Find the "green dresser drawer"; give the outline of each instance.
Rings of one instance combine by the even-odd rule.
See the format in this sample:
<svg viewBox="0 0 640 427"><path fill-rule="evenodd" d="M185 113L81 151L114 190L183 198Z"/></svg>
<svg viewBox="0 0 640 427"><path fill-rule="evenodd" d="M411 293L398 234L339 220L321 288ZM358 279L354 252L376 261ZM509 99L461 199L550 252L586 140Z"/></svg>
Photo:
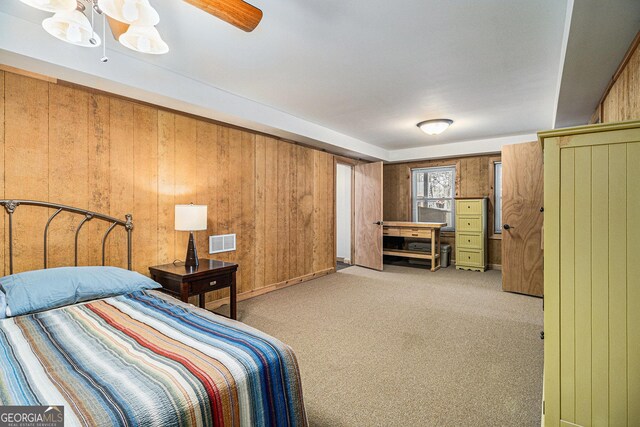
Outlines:
<svg viewBox="0 0 640 427"><path fill-rule="evenodd" d="M476 249L483 249L483 233L475 232L460 232L457 234L456 243L457 247L461 248Z"/></svg>
<svg viewBox="0 0 640 427"><path fill-rule="evenodd" d="M483 231L483 225L482 216L458 216L458 222L456 223L456 227L458 231L472 231L479 232Z"/></svg>

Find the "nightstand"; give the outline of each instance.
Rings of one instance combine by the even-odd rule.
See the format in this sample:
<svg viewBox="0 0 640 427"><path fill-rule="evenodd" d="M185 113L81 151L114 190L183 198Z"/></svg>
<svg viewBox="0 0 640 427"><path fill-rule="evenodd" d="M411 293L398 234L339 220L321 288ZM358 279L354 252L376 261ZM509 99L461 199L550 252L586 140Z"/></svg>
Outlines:
<svg viewBox="0 0 640 427"><path fill-rule="evenodd" d="M152 278L163 286L163 291L175 296L184 302L188 302L189 297L199 295L199 308L205 308L205 293L225 288L230 288L230 318L236 320L236 305L237 301L236 290L236 273L238 265L234 263L207 259L199 259L199 267L186 267L182 264L168 264L149 267Z"/></svg>

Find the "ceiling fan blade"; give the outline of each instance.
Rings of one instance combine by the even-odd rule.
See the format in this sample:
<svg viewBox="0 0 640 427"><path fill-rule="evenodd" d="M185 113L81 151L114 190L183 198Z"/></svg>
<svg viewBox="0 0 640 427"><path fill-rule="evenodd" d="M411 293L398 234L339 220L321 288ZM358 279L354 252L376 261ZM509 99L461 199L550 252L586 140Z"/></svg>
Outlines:
<svg viewBox="0 0 640 427"><path fill-rule="evenodd" d="M129 24L124 23L112 18L107 16L107 19L112 33L114 38L119 41L120 34L121 35L127 31L129 27Z"/></svg>
<svg viewBox="0 0 640 427"><path fill-rule="evenodd" d="M241 0L185 0L186 2L207 12L247 32L253 31L261 21L263 14L261 10Z"/></svg>

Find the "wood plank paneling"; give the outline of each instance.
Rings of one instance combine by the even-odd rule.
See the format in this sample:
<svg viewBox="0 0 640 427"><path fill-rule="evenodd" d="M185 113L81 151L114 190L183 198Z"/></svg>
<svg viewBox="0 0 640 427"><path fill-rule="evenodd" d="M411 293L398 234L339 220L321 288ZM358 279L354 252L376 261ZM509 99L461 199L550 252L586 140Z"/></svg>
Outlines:
<svg viewBox="0 0 640 427"><path fill-rule="evenodd" d="M88 110L87 121L88 135L87 140L88 150L88 208L95 212L110 212L110 128L109 124L110 116L110 104L108 96L90 93L88 99ZM90 221L86 226L88 265L102 265L102 250L101 245L102 237L110 225L102 221ZM105 263L109 265L109 245L105 249Z"/></svg>
<svg viewBox="0 0 640 427"><path fill-rule="evenodd" d="M290 228L289 224L290 218L290 198L289 194L290 190L290 180L289 167L290 145L280 140L277 144L277 186L278 190L277 197L277 210L278 214L277 219L278 234L277 245L278 260L277 261L277 279L279 282L284 281L289 274L289 258Z"/></svg>
<svg viewBox="0 0 640 427"><path fill-rule="evenodd" d="M493 184L491 181L492 175L491 168L493 161L499 161L500 154L433 160L406 163L384 164L384 171L383 193L384 197L383 206L384 221L411 221L411 169L428 167L449 166L456 166L456 197L490 197ZM490 238L488 256L490 265L502 265L502 242L500 238ZM455 237L453 232L442 232L442 242L452 245L452 259L455 259ZM490 228L493 223L493 209L490 209L490 214L488 220Z"/></svg>
<svg viewBox="0 0 640 427"><path fill-rule="evenodd" d="M241 259L250 260L254 260L256 252L256 224L255 217L256 213L255 202L255 135L246 132L242 132L240 141L241 147L240 155L241 163L238 169L239 175L241 202L240 226L241 234L238 239L239 246L236 261L240 262ZM237 272L243 276L239 288L240 293L249 292L255 288L255 262L250 262L243 265L242 269ZM288 276L288 278L296 276Z"/></svg>
<svg viewBox="0 0 640 427"><path fill-rule="evenodd" d="M158 111L158 161L157 165L158 175L158 187L157 191L158 201L158 262L161 264L172 262L177 258L176 249L176 242L174 229L175 225L175 124L175 115L164 111Z"/></svg>
<svg viewBox="0 0 640 427"><path fill-rule="evenodd" d="M49 156L48 160L49 182L48 194L49 200L72 206L88 206L88 109L88 93L76 89L55 85L49 85ZM53 267L74 265L74 230L83 218L69 213L61 213L51 223L49 231L48 256L48 266ZM78 261L80 265L87 265L87 229L78 235ZM73 127L67 124L74 123Z"/></svg>
<svg viewBox="0 0 640 427"><path fill-rule="evenodd" d="M315 202L314 183L318 178L315 172L315 151L311 150L305 150L304 160L305 178L305 195L302 202L303 220L305 227L305 251L304 249L305 258L304 262L305 266L305 274L311 274L314 270L314 261L316 246L315 231L316 233L315 224L316 217L315 214Z"/></svg>
<svg viewBox="0 0 640 427"><path fill-rule="evenodd" d="M122 218L130 212L134 219L133 250L134 269L146 274L149 265L184 259L188 233L174 231L174 210L177 203L199 203L208 205L208 231L195 233L200 257L208 257L208 235L236 233L238 250L211 256L217 259L239 262L238 287L243 299L326 274L334 268L333 155L262 135L165 110L67 84L61 85L1 71L0 76L0 163L6 166L0 177L0 194L8 197L63 202ZM44 209L20 207L16 216L16 271L42 268L42 231L48 215ZM52 249L56 263L73 263L73 234L79 219L70 217L56 224L62 233ZM100 232L107 226L94 221L83 228L81 264L101 263ZM118 228L110 236L106 263L126 267L126 233ZM228 289L207 295L209 301L228 297ZM8 271L8 256L0 249L0 258Z"/></svg>
<svg viewBox="0 0 640 427"><path fill-rule="evenodd" d="M134 139L133 154L134 176L134 197L133 212L136 212L136 226L133 243L137 249L134 253L134 269L142 273L146 273L149 265L158 265L158 217L157 213L158 207L157 189L158 185L158 115L156 109L135 105L134 110Z"/></svg>
<svg viewBox="0 0 640 427"><path fill-rule="evenodd" d="M127 214L132 212L134 204L134 158L133 154L134 140L134 126L133 103L114 98L110 99L110 158L115 160L110 162L111 189L110 194L110 212L112 216L122 218ZM122 227L116 227L109 237L110 245L110 260L112 265L127 268L126 256L127 252L127 245L126 234Z"/></svg>
<svg viewBox="0 0 640 427"><path fill-rule="evenodd" d="M10 73L5 73L5 160L4 165L5 197L41 200L48 200L49 192L49 175L48 171L49 159L49 83L39 80ZM46 209L27 207L17 208L14 218L14 272L42 268L42 255L43 251L42 234L48 216ZM5 259L5 271L9 271L8 250Z"/></svg>
<svg viewBox="0 0 640 427"><path fill-rule="evenodd" d="M262 135L256 135L255 140L255 236L255 247L260 249L255 251L255 269L254 274L255 284L265 284L266 260L266 251L264 250L266 246L266 144L266 138Z"/></svg>
<svg viewBox="0 0 640 427"><path fill-rule="evenodd" d="M638 45L625 66L604 98L601 107L600 116L603 123L640 119L640 45Z"/></svg>
<svg viewBox="0 0 640 427"><path fill-rule="evenodd" d="M278 247L279 234L278 211L278 195L279 191L278 182L278 141L271 138L265 138L265 180L266 184L265 193L265 244L264 248L265 258L265 285L276 283L279 281L278 276L278 264L279 260Z"/></svg>

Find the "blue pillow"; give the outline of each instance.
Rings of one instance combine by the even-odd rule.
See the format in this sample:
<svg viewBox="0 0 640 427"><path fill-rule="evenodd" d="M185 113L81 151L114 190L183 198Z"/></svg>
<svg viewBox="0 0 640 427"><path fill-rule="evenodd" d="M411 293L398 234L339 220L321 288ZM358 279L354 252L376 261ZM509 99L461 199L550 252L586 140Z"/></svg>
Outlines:
<svg viewBox="0 0 640 427"><path fill-rule="evenodd" d="M4 293L1 289L0 292L0 319L4 319L6 316L6 297Z"/></svg>
<svg viewBox="0 0 640 427"><path fill-rule="evenodd" d="M159 284L147 277L135 272L113 267L62 267L57 268L24 272L0 278L0 288L6 295L6 302L13 316L21 315L63 306L89 300L130 293L141 290L161 288Z"/></svg>

